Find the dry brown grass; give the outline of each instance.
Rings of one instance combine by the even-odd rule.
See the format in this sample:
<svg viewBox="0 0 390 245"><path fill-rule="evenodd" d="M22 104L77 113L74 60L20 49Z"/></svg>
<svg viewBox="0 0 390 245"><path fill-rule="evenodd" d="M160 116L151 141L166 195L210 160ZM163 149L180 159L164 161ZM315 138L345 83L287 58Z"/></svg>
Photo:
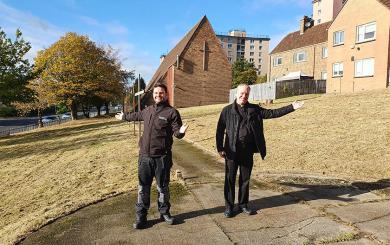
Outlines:
<svg viewBox="0 0 390 245"><path fill-rule="evenodd" d="M138 137L132 134L132 124L122 123L109 119L89 119L37 130L5 138L0 138L0 160L1 164L0 173L0 244L7 244L12 243L28 232L38 228L49 221L98 200L134 189L137 184L137 156L138 152L137 141Z"/></svg>
<svg viewBox="0 0 390 245"><path fill-rule="evenodd" d="M322 175L354 179L360 179L369 180L390 178L390 89L342 95L309 95L293 98L277 100L271 108L275 108L286 105L297 99L305 100L304 108L278 119L264 120L264 127L267 144L267 155L266 160L262 161L257 153L255 159L254 174L267 172L274 173L298 173ZM203 115L199 111L199 107L195 108L193 115L190 108L181 110L184 118L190 125L186 138L195 142L209 150L216 152L215 147L215 131L219 114L224 105L213 105L210 110L203 106Z"/></svg>

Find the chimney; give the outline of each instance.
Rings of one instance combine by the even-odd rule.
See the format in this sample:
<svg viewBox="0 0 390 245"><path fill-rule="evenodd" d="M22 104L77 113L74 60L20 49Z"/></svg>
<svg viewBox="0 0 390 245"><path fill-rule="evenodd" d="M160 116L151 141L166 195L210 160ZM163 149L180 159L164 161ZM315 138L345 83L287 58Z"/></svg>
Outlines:
<svg viewBox="0 0 390 245"><path fill-rule="evenodd" d="M300 33L301 35L304 34L305 31L312 26L312 24L313 20L307 16L303 16L303 17L300 21Z"/></svg>
<svg viewBox="0 0 390 245"><path fill-rule="evenodd" d="M164 54L160 56L160 65L162 63L166 56L166 54L165 56Z"/></svg>

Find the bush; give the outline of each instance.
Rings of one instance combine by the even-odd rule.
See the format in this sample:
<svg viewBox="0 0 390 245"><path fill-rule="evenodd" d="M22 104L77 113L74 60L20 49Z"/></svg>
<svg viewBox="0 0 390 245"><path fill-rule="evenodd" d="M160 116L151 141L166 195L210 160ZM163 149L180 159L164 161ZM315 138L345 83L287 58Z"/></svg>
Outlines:
<svg viewBox="0 0 390 245"><path fill-rule="evenodd" d="M0 106L0 117L8 117L17 116L17 110L15 108L11 107L4 106Z"/></svg>

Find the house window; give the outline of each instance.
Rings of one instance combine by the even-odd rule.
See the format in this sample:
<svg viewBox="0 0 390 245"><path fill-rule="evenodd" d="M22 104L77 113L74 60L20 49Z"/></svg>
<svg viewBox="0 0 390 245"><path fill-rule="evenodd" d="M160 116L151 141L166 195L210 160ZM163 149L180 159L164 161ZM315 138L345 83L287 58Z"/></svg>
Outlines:
<svg viewBox="0 0 390 245"><path fill-rule="evenodd" d="M332 68L333 66L333 77L339 77L343 76L343 63L333 63Z"/></svg>
<svg viewBox="0 0 390 245"><path fill-rule="evenodd" d="M254 50L254 45L250 45L250 50Z"/></svg>
<svg viewBox="0 0 390 245"><path fill-rule="evenodd" d="M259 50L262 50L262 46L259 46Z"/></svg>
<svg viewBox="0 0 390 245"><path fill-rule="evenodd" d="M261 65L258 65L258 70L261 70Z"/></svg>
<svg viewBox="0 0 390 245"><path fill-rule="evenodd" d="M321 74L321 80L327 80L327 72L326 71L322 71Z"/></svg>
<svg viewBox="0 0 390 245"><path fill-rule="evenodd" d="M374 58L366 58L368 59L356 60L355 63L355 77L359 77L372 76L374 75Z"/></svg>
<svg viewBox="0 0 390 245"><path fill-rule="evenodd" d="M356 42L363 42L368 41L375 40L376 36L376 22L372 22L370 23L358 26L357 27L357 33Z"/></svg>
<svg viewBox="0 0 390 245"><path fill-rule="evenodd" d="M262 59L260 57L258 61L260 63L262 63Z"/></svg>
<svg viewBox="0 0 390 245"><path fill-rule="evenodd" d="M251 57L249 60L250 63L253 63L254 61L253 57L252 59Z"/></svg>
<svg viewBox="0 0 390 245"><path fill-rule="evenodd" d="M274 67L278 66L282 64L282 57L275 57L273 60L273 65Z"/></svg>
<svg viewBox="0 0 390 245"><path fill-rule="evenodd" d="M232 51L228 51L228 56L232 56Z"/></svg>
<svg viewBox="0 0 390 245"><path fill-rule="evenodd" d="M230 49L232 48L232 43L228 43L227 47Z"/></svg>
<svg viewBox="0 0 390 245"><path fill-rule="evenodd" d="M295 53L293 59L294 63L297 63L307 61L307 53L306 51L303 51Z"/></svg>
<svg viewBox="0 0 390 245"><path fill-rule="evenodd" d="M334 46L344 44L344 31L336 31L338 32L334 32L333 35L333 44Z"/></svg>
<svg viewBox="0 0 390 245"><path fill-rule="evenodd" d="M322 14L321 13L321 9L318 9L318 15Z"/></svg>
<svg viewBox="0 0 390 245"><path fill-rule="evenodd" d="M252 45L254 42L254 40L251 39L250 42Z"/></svg>
<svg viewBox="0 0 390 245"><path fill-rule="evenodd" d="M320 24L321 23L321 19L318 19L317 22L317 24Z"/></svg>
<svg viewBox="0 0 390 245"><path fill-rule="evenodd" d="M253 56L254 54L254 52L250 52L250 56Z"/></svg>
<svg viewBox="0 0 390 245"><path fill-rule="evenodd" d="M259 57L261 57L262 53L260 51L259 53Z"/></svg>
<svg viewBox="0 0 390 245"><path fill-rule="evenodd" d="M228 61L231 62L232 62L232 57L228 57Z"/></svg>
<svg viewBox="0 0 390 245"><path fill-rule="evenodd" d="M223 43L220 44L222 49L223 47L224 49L224 44Z"/></svg>
<svg viewBox="0 0 390 245"><path fill-rule="evenodd" d="M322 47L322 58L327 58L328 56L328 48L326 47Z"/></svg>

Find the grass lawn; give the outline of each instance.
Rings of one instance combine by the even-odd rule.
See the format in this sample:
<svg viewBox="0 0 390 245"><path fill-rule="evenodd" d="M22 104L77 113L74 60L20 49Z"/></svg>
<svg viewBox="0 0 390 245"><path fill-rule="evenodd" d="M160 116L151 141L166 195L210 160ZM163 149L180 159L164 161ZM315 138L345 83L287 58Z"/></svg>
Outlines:
<svg viewBox="0 0 390 245"><path fill-rule="evenodd" d="M277 100L270 108L277 108L289 104L295 100L304 100L305 104L303 108L283 117L264 121L264 128L267 145L267 156L264 162L256 153L253 174L270 173L299 173L332 176L350 179L369 180L390 179L390 89L342 95L307 95ZM208 106L180 109L180 111L185 122L190 124L186 138L215 153L215 133L217 122L220 112L225 105Z"/></svg>
<svg viewBox="0 0 390 245"><path fill-rule="evenodd" d="M49 221L89 204L108 197L134 189L137 184L137 174L138 136L133 136L133 128L132 124L118 122L112 119L90 119L66 123L59 126L54 126L4 138L0 138L0 189L0 244L8 244L12 243L28 232L38 228Z"/></svg>

